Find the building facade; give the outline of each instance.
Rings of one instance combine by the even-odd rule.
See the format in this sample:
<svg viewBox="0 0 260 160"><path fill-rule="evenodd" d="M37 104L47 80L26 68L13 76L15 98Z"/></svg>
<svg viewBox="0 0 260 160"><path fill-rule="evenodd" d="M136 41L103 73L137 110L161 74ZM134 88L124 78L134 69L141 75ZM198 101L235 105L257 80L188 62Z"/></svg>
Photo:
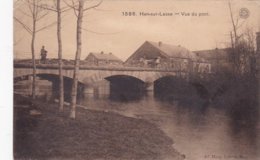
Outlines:
<svg viewBox="0 0 260 160"><path fill-rule="evenodd" d="M125 65L134 66L147 67L162 68L169 69L173 69L177 71L182 71L203 72L211 72L211 64L197 56L195 53L190 51L184 47L183 47L179 45L177 46L160 42L156 42L146 41L126 60Z"/></svg>
<svg viewBox="0 0 260 160"><path fill-rule="evenodd" d="M216 48L216 49L209 50L205 50L193 51L199 58L200 59L202 59L207 62L211 64L211 72L215 73L218 72L225 70L226 71L230 71L232 70L232 66L230 62L230 49L228 48L220 49Z"/></svg>
<svg viewBox="0 0 260 160"><path fill-rule="evenodd" d="M104 52L96 53L92 53L92 52L85 58L85 62L88 64L100 66L98 65L122 65L123 63L124 62L117 57L111 53L105 54Z"/></svg>

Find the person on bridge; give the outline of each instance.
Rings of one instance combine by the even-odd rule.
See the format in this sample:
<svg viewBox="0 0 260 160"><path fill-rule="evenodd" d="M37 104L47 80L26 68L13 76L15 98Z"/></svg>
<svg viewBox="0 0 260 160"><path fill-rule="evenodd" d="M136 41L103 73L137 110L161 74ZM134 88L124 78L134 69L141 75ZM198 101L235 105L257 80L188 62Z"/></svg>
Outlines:
<svg viewBox="0 0 260 160"><path fill-rule="evenodd" d="M45 46L42 46L41 53L41 62L45 64L46 62L47 55L47 51L45 50Z"/></svg>
<svg viewBox="0 0 260 160"><path fill-rule="evenodd" d="M155 60L155 67L159 67L161 61L161 57L159 55Z"/></svg>

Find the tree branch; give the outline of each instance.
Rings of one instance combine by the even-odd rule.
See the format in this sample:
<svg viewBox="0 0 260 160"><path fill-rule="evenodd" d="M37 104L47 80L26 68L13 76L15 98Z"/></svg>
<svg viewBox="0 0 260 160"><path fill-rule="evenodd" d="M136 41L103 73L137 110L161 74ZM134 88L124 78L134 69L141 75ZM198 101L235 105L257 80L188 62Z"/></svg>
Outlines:
<svg viewBox="0 0 260 160"><path fill-rule="evenodd" d="M231 20L233 28L234 34L235 38L234 36L235 41L234 42L234 46L236 46L237 40L237 29L235 24L232 10L231 6L231 2L229 0L228 5L229 7Z"/></svg>
<svg viewBox="0 0 260 160"><path fill-rule="evenodd" d="M24 37L19 38L18 40L14 40L14 46L18 44L23 38Z"/></svg>
<svg viewBox="0 0 260 160"><path fill-rule="evenodd" d="M58 23L56 22L54 22L50 24L41 28L37 30L36 29L36 33L41 31L54 25Z"/></svg>
<svg viewBox="0 0 260 160"><path fill-rule="evenodd" d="M14 19L15 20L28 32L28 33L32 35L32 30L21 21L17 18L15 16Z"/></svg>
<svg viewBox="0 0 260 160"><path fill-rule="evenodd" d="M246 21L245 20L241 22L243 23L240 23L237 27L237 29L241 28Z"/></svg>
<svg viewBox="0 0 260 160"><path fill-rule="evenodd" d="M51 6L45 5L37 5L37 7L47 10L55 12L58 12L56 8L55 10L57 3L56 5L56 0L54 0L54 4L55 8ZM64 7L62 8L61 9L61 13L64 12L68 11L72 8L70 7Z"/></svg>
<svg viewBox="0 0 260 160"><path fill-rule="evenodd" d="M38 21L43 18L47 15L48 15L48 12L44 13L46 14L41 15L41 16L36 18L36 21Z"/></svg>
<svg viewBox="0 0 260 160"><path fill-rule="evenodd" d="M73 0L72 1L73 5L70 4L65 1L67 0L63 0L64 3L69 7L75 10L79 10L75 7L77 6L79 5L75 5Z"/></svg>
<svg viewBox="0 0 260 160"><path fill-rule="evenodd" d="M85 8L83 11L85 11L98 7L100 5L102 5L100 4L104 1L102 0L99 2L99 3L90 7Z"/></svg>
<svg viewBox="0 0 260 160"><path fill-rule="evenodd" d="M64 6L63 10L62 8L60 12L62 13L70 10L71 8L70 7L66 8Z"/></svg>
<svg viewBox="0 0 260 160"><path fill-rule="evenodd" d="M57 2L58 1L54 0L53 1L55 8L57 8Z"/></svg>
<svg viewBox="0 0 260 160"><path fill-rule="evenodd" d="M108 33L105 33L93 31L88 29L82 28L84 30L91 33L102 35L108 35L117 34L121 32Z"/></svg>
<svg viewBox="0 0 260 160"><path fill-rule="evenodd" d="M236 22L235 26L238 26L239 20L239 18L236 18Z"/></svg>
<svg viewBox="0 0 260 160"><path fill-rule="evenodd" d="M68 7L62 7L61 9L61 13L68 11L72 8Z"/></svg>
<svg viewBox="0 0 260 160"><path fill-rule="evenodd" d="M93 9L97 11L102 11L107 12L114 11L112 10L102 9L94 8Z"/></svg>
<svg viewBox="0 0 260 160"><path fill-rule="evenodd" d="M37 6L43 9L55 12L57 12L57 10L50 6L46 5L42 6L44 5L41 5Z"/></svg>
<svg viewBox="0 0 260 160"><path fill-rule="evenodd" d="M32 18L32 15L30 15L26 13L20 9L17 10L19 11L23 14L31 18Z"/></svg>

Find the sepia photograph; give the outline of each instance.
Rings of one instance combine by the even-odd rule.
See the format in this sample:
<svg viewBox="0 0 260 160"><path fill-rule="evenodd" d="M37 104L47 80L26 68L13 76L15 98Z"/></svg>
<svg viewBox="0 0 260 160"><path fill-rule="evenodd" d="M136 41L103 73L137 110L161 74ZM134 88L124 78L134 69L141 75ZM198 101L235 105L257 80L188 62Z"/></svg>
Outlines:
<svg viewBox="0 0 260 160"><path fill-rule="evenodd" d="M90 0L13 0L13 92L13 159L20 160L208 160L260 160L260 109L259 105L260 95L260 0Z"/></svg>

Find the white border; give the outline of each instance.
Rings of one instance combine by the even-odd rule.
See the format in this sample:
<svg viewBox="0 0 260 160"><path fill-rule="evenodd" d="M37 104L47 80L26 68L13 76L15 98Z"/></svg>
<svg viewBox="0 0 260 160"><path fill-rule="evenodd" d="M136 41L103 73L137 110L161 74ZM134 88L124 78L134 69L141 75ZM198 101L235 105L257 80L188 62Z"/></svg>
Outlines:
<svg viewBox="0 0 260 160"><path fill-rule="evenodd" d="M13 30L13 1L9 0L0 0L0 18L1 22L0 29L0 82L0 160L9 160L13 159L13 100L12 95L13 89L12 85L13 81L13 69L12 65L13 59Z"/></svg>

